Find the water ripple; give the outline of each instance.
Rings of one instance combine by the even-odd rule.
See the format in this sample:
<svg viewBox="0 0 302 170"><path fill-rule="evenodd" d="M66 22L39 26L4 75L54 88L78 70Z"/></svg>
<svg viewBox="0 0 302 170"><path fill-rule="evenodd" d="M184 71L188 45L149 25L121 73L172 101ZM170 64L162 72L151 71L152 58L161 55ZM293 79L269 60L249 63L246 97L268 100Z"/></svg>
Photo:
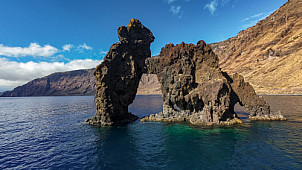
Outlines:
<svg viewBox="0 0 302 170"><path fill-rule="evenodd" d="M292 113L287 115L290 121L282 122L250 122L246 120L244 124L231 127L210 127L204 128L196 127L186 123L136 122L127 126L115 127L93 127L82 122L93 115L95 111L94 100L92 96L87 97L42 97L20 98L0 98L0 137L0 169L302 169L302 125L301 121L302 115L301 110L283 106L283 110ZM160 96L137 96L136 100L130 107L130 111L140 117L162 111L162 102ZM265 97L270 102L277 103L278 107L273 105L273 109L280 109L278 104L294 100L281 97L279 102L276 97L271 98ZM301 101L300 98L295 97L294 101Z"/></svg>

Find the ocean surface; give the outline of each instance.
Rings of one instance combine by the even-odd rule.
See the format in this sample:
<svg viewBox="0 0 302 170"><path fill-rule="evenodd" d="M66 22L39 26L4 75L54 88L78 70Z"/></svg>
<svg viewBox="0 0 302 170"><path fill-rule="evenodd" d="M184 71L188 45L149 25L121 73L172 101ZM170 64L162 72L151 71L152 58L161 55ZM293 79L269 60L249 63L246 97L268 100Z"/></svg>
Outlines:
<svg viewBox="0 0 302 170"><path fill-rule="evenodd" d="M272 106L272 110L276 111L281 110L288 120L281 122L251 122L246 118L247 114L241 107L235 107L245 124L228 127L196 127L186 123L136 122L126 126L114 127L94 127L84 123L85 119L92 117L95 111L94 96L78 97L65 96L67 97L34 97L0 98L0 169L124 169L223 169L302 169L302 96L263 96ZM137 96L135 102L130 106L130 111L140 117L161 111L162 107L161 96Z"/></svg>

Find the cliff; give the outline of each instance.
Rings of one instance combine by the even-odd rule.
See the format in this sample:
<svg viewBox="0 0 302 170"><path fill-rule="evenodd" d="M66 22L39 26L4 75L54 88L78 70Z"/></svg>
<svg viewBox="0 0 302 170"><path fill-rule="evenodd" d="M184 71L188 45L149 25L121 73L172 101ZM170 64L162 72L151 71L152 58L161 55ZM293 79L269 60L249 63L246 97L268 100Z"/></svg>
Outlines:
<svg viewBox="0 0 302 170"><path fill-rule="evenodd" d="M54 73L50 75L40 78L31 81L21 86L17 87L11 91L7 91L2 93L0 93L0 97L13 97L36 96L76 96L91 95L95 95L96 91L96 82L94 74L94 67L93 69L79 70L64 72ZM148 74L144 74L141 79L138 90L138 95L161 94L160 90L160 86L157 79L157 75Z"/></svg>
<svg viewBox="0 0 302 170"><path fill-rule="evenodd" d="M302 94L302 1L298 0L290 0L269 16L263 20L258 22L256 25L238 33L238 35L227 40L218 43L210 44L213 50L219 57L222 70L232 74L233 73L239 73L244 76L245 79L253 85L257 93L272 94Z"/></svg>
<svg viewBox="0 0 302 170"><path fill-rule="evenodd" d="M54 73L50 75L40 78L31 81L24 85L15 88L14 90L5 92L0 96L5 97L11 97L34 96L51 96L82 95L93 95L95 92L95 79L93 73L95 69L90 69L86 70L80 70L64 72Z"/></svg>

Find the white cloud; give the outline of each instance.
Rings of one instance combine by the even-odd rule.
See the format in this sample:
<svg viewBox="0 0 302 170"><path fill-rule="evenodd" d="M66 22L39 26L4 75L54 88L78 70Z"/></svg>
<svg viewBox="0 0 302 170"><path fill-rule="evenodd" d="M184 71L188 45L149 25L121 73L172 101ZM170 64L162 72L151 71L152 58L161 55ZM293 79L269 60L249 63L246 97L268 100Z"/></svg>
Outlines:
<svg viewBox="0 0 302 170"><path fill-rule="evenodd" d="M174 14L172 15L176 15L180 14L181 10L181 6L171 6L170 11Z"/></svg>
<svg viewBox="0 0 302 170"><path fill-rule="evenodd" d="M70 51L72 47L73 49L74 47L74 45L72 44L67 44L62 47L63 51Z"/></svg>
<svg viewBox="0 0 302 170"><path fill-rule="evenodd" d="M69 61L67 62L72 61L70 59L65 57L63 54L60 54L55 56L48 58L50 59L46 61L51 62L56 62Z"/></svg>
<svg viewBox="0 0 302 170"><path fill-rule="evenodd" d="M108 51L104 51L102 50L101 49L100 54L103 55L108 53Z"/></svg>
<svg viewBox="0 0 302 170"><path fill-rule="evenodd" d="M262 13L258 13L260 14L256 14L250 17L251 18L256 18L261 16L265 14Z"/></svg>
<svg viewBox="0 0 302 170"><path fill-rule="evenodd" d="M54 47L49 45L41 46L39 44L35 43L29 43L31 44L27 47L11 47L5 46L2 44L0 44L0 56L13 57L20 57L31 56L38 57L36 56L43 57L49 57L59 52L59 50L58 49Z"/></svg>
<svg viewBox="0 0 302 170"><path fill-rule="evenodd" d="M208 9L212 15L213 13L214 15L215 10L216 11L218 4L218 0L214 0L212 1L208 4L205 5L204 9Z"/></svg>
<svg viewBox="0 0 302 170"><path fill-rule="evenodd" d="M0 92L2 91L11 90L15 87L22 85L28 82L26 81L13 81L2 79L0 79Z"/></svg>
<svg viewBox="0 0 302 170"><path fill-rule="evenodd" d="M244 22L250 19L249 17L244 19L241 21Z"/></svg>
<svg viewBox="0 0 302 170"><path fill-rule="evenodd" d="M256 25L259 20L253 20L245 24L243 24L241 29L245 29L244 30L255 25Z"/></svg>
<svg viewBox="0 0 302 170"><path fill-rule="evenodd" d="M241 26L242 28L240 29L246 29L255 25L261 20L265 19L267 17L272 13L273 13L273 11L269 11L271 12L260 13L253 15L242 20L242 22L243 22L245 23Z"/></svg>
<svg viewBox="0 0 302 170"><path fill-rule="evenodd" d="M3 90L11 90L15 87L23 84L36 78L42 77L50 74L56 72L60 72L81 69L89 69L95 67L103 61L101 60L94 60L90 59L80 60L73 60L67 63L59 62L34 62L32 61L24 63L20 63L15 61L9 61L8 59L4 58L0 58L0 89Z"/></svg>
<svg viewBox="0 0 302 170"><path fill-rule="evenodd" d="M90 46L89 46L85 43L82 44L75 47L75 45L71 44L67 44L62 47L63 51L71 51L72 48L77 48L75 49L79 52L84 52L84 50L92 50L94 49Z"/></svg>
<svg viewBox="0 0 302 170"><path fill-rule="evenodd" d="M246 18L242 20L242 22L247 21L251 19L259 17L265 15L262 13L258 13L260 14L256 14L252 16Z"/></svg>
<svg viewBox="0 0 302 170"><path fill-rule="evenodd" d="M89 46L85 43L81 45L80 45L77 47L79 50L83 49L88 50L92 50L93 48Z"/></svg>
<svg viewBox="0 0 302 170"><path fill-rule="evenodd" d="M171 4L175 2L178 0L164 0L164 2L165 2L169 4L170 4L170 8L169 10L171 13L179 18L182 18L182 13L183 15L182 8L180 5L176 6ZM184 1L188 2L191 0L185 0Z"/></svg>

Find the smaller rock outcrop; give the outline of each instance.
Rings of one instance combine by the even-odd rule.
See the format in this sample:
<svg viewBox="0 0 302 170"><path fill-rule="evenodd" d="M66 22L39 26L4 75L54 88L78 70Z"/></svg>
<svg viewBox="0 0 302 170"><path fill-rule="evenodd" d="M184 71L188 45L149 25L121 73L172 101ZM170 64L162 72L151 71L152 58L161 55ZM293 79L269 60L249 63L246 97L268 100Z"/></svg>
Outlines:
<svg viewBox="0 0 302 170"><path fill-rule="evenodd" d="M140 79L145 70L145 59L151 56L150 45L154 40L154 36L149 29L142 25L140 21L136 19L131 19L131 20L127 27L123 26L118 28L118 34L120 42L113 44L101 64L96 67L95 74L97 81L97 93L95 97L95 101L97 110L95 114L92 118L87 120L88 124L105 126L116 125L121 125L126 124L138 119L138 117L128 112L128 106L132 103L135 98Z"/></svg>
<svg viewBox="0 0 302 170"><path fill-rule="evenodd" d="M264 120L268 121L273 120L285 120L287 119L282 116L280 111L276 113L272 113L268 104L263 98L257 95L254 89L249 83L245 82L243 76L237 74L232 75L231 84L233 91L237 94L235 102L239 102L241 105L245 107L250 114L249 117L250 120Z"/></svg>

